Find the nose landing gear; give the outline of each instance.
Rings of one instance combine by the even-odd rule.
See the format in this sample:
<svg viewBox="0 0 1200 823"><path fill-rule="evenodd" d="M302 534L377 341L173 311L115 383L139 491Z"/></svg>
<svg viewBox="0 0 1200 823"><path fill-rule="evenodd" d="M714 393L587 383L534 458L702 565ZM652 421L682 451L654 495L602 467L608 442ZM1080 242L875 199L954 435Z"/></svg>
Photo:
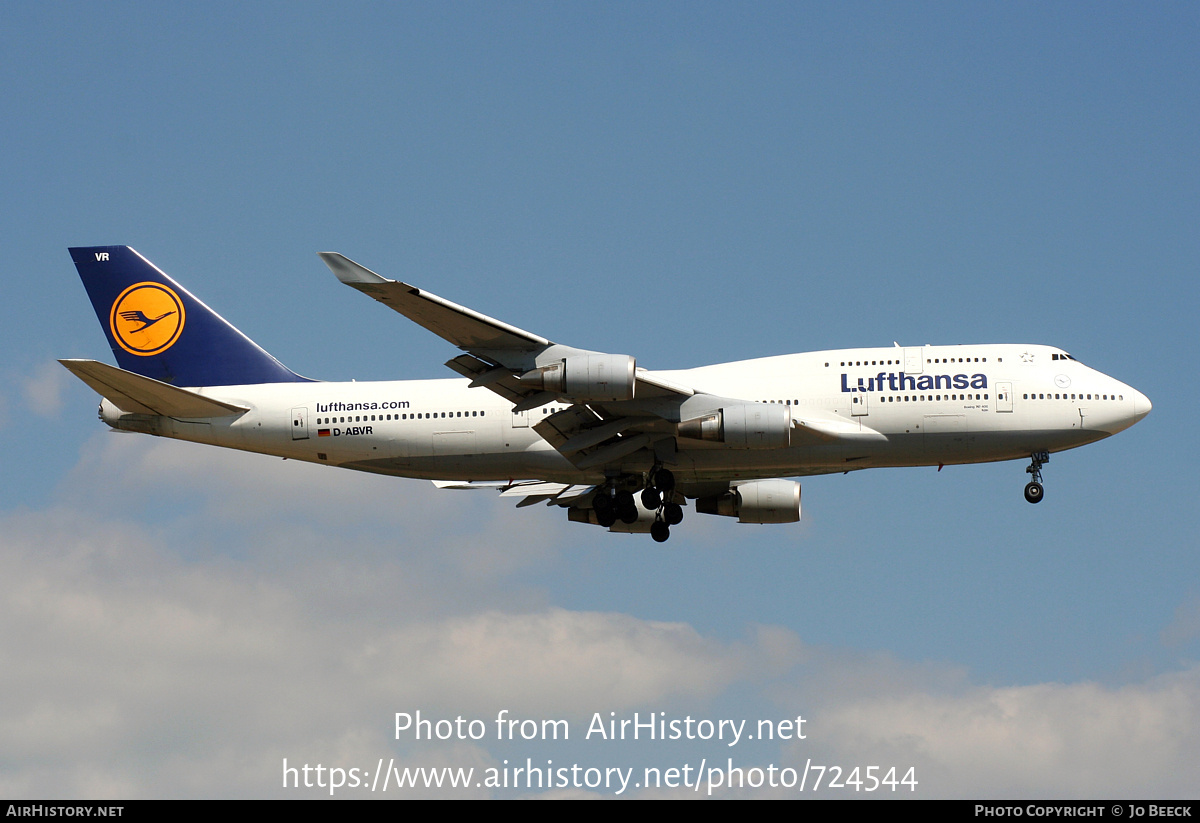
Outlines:
<svg viewBox="0 0 1200 823"><path fill-rule="evenodd" d="M1031 465L1025 470L1032 476L1031 481L1025 486L1024 495L1026 500L1031 504L1035 504L1041 501L1044 495L1041 470L1042 466L1050 460L1049 452L1042 451L1031 454Z"/></svg>

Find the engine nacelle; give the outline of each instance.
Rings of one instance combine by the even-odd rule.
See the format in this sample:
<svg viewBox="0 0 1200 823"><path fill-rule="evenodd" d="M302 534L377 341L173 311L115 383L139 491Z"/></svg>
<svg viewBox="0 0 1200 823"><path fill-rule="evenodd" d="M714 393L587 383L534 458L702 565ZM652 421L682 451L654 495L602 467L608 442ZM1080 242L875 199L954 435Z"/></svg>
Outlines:
<svg viewBox="0 0 1200 823"><path fill-rule="evenodd" d="M758 403L746 403L722 408L713 414L681 422L676 429L680 437L723 443L732 447L755 449L780 448L789 446L792 426L791 410L787 405Z"/></svg>
<svg viewBox="0 0 1200 823"><path fill-rule="evenodd" d="M698 512L739 518L739 522L764 524L798 522L801 518L801 486L799 482L779 479L771 479L741 483L722 495L697 499L696 508Z"/></svg>
<svg viewBox="0 0 1200 823"><path fill-rule="evenodd" d="M636 379L636 362L634 356L597 354L593 355L574 355L522 375L521 382L540 389L583 401L613 401L630 400L634 398Z"/></svg>

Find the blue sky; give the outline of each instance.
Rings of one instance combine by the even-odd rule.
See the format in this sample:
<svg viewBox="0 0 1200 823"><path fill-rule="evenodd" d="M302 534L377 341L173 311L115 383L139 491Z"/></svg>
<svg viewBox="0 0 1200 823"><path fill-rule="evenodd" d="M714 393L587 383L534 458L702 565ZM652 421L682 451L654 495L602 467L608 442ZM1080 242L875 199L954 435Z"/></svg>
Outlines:
<svg viewBox="0 0 1200 823"><path fill-rule="evenodd" d="M502 706L585 726L594 711L664 711L710 717L810 716L809 742L737 752L748 763L888 763L918 768L921 796L1193 796L1200 776L1200 574L1194 432L1198 239L1199 12L1194 5L726 4L9 4L0 43L6 261L0 430L7 457L0 554L0 791L7 796L274 796L282 758L360 765L393 756L415 765L491 765L510 755L643 764L718 756L712 747L425 745L388 736L394 711L490 717ZM1009 342L1051 343L1149 395L1155 412L1120 437L1055 457L1046 468L1047 499L1035 508L1022 501L1023 464L892 470L805 480L802 524L756 528L693 515L665 546L564 522L559 512L434 490L425 482L368 477L106 432L94 417L95 396L53 362L62 356L112 360L65 247L109 243L134 245L292 368L315 378L378 380L448 376L449 345L338 284L314 254L328 249L562 343L633 354L648 368L677 368L797 351L867 345Z"/></svg>

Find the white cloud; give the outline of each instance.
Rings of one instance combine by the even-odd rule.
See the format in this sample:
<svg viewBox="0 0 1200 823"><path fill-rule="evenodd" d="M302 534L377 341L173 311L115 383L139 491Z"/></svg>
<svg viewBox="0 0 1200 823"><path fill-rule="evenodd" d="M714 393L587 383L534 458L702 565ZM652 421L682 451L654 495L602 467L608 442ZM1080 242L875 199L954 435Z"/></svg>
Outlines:
<svg viewBox="0 0 1200 823"><path fill-rule="evenodd" d="M688 625L645 621L625 615L552 609L534 614L486 613L407 630L390 649L376 649L378 657L422 660L422 679L431 694L440 694L452 704L481 711L498 704L525 715L579 716L589 707L611 710L668 701L679 696L710 697L724 690L730 683L746 674L751 652L704 638Z"/></svg>
<svg viewBox="0 0 1200 823"><path fill-rule="evenodd" d="M980 688L961 669L848 650L807 647L787 628L752 627L742 639L719 641L684 623L643 620L629 614L561 609L523 576L557 556L569 526L552 513L518 512L487 494L437 492L431 486L133 436L105 435L92 440L52 510L6 516L0 529L0 794L49 797L260 796L281 793L282 761L366 768L393 756L399 765L493 767L501 756L484 742L423 743L393 739L393 713L420 709L429 716L493 718L502 707L517 717L569 718L577 732L592 712L687 712L699 705L745 719L806 715L808 739L789 747L700 749L701 755L795 766L811 756L829 764L915 766L922 796L1189 796L1200 777L1200 670L1193 669L1114 689L1086 683ZM678 765L696 749L603 748L584 743L587 756L613 757L619 766L659 757L663 766Z"/></svg>
<svg viewBox="0 0 1200 823"><path fill-rule="evenodd" d="M1194 754L1200 750L1200 668L1195 668L1116 688L1090 683L1049 683L1001 688L963 687L947 690L945 684L911 687L879 677L873 694L826 695L814 709L809 741L792 746L793 759L812 757L834 764L898 766L901 775L914 766L922 797L1058 798L1191 797L1200 781L1200 764Z"/></svg>
<svg viewBox="0 0 1200 823"><path fill-rule="evenodd" d="M338 613L316 592L322 586L355 590L356 576L331 577L323 565L276 575L224 556L186 561L169 545L170 533L59 510L8 517L0 541L0 620L7 628L0 642L0 735L7 765L0 779L0 793L95 797L260 795L275 792L282 760L362 767L398 753L391 736L393 712L420 708L436 716L493 717L498 706L535 716L578 715L594 707L614 708L716 694L754 670L762 650L756 640L728 643L705 638L686 625L643 621L629 616L539 608L524 613L488 608L465 614L415 616L409 609L391 609L387 591L368 591L361 607ZM439 745L416 750L401 743L399 759L421 765L464 765L462 752ZM356 560L385 577L405 574L403 560ZM488 753L470 747L469 763L490 763ZM332 599L348 602L356 591L343 591Z"/></svg>

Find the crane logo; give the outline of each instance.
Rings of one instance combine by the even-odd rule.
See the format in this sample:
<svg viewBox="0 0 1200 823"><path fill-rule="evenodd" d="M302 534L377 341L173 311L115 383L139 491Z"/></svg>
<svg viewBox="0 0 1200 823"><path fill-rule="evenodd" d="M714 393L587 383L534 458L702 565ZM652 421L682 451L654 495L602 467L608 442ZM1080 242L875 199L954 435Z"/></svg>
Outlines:
<svg viewBox="0 0 1200 823"><path fill-rule="evenodd" d="M152 282L141 282L128 287L114 301L110 314L110 327L113 337L124 350L138 356L148 356L158 354L169 349L178 339L185 324L185 312L183 302L173 290L163 284Z"/></svg>

